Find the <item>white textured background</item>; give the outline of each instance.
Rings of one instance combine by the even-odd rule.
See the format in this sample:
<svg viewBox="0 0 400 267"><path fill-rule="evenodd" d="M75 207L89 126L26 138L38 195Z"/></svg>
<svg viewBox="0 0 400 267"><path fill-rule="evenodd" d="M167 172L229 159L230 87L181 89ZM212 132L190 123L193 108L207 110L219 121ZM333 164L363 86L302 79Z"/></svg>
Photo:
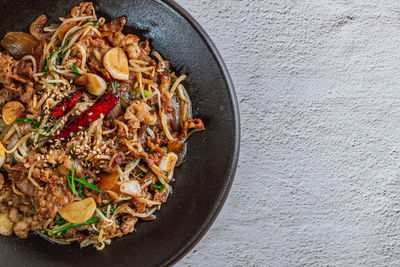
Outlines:
<svg viewBox="0 0 400 267"><path fill-rule="evenodd" d="M375 266L390 265L400 266L400 27L400 1L386 0L301 0L297 1L281 0L178 0L200 23L214 40L230 70L239 100L242 123L242 141L239 167L231 193L218 219L202 240L177 266L337 266L362 265Z"/></svg>

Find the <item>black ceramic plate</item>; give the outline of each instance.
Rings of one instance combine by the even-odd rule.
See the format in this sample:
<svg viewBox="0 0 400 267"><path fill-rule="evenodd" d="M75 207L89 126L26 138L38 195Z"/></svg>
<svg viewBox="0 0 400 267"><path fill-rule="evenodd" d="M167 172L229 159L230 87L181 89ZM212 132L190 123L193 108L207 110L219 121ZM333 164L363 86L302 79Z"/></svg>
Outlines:
<svg viewBox="0 0 400 267"><path fill-rule="evenodd" d="M173 192L168 201L157 214L157 221L138 224L135 233L122 238L113 240L112 244L99 252L92 248L81 249L76 244L69 246L54 245L32 234L27 240L21 240L14 237L0 237L0 266L159 266L172 264L185 255L202 237L215 219L226 198L233 180L239 153L239 123L238 108L233 86L226 68L217 50L205 32L191 16L173 1L139 0L94 0L97 13L108 20L121 15L127 16L128 22L125 32L132 32L151 40L152 46L171 62L172 68L180 74L187 73L188 78L185 84L192 99L195 117L203 118L207 129L192 136L188 144L188 151L184 164L178 168ZM31 22L39 15L45 13L52 21L68 13L72 7L82 1L70 0L1 0L0 37L9 31L27 31Z"/></svg>

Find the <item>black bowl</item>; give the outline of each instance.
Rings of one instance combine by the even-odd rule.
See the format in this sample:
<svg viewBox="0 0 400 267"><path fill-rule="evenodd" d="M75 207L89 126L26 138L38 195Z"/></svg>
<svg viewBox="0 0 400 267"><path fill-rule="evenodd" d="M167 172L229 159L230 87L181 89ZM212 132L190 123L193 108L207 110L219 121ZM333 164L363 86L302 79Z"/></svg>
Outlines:
<svg viewBox="0 0 400 267"><path fill-rule="evenodd" d="M238 159L240 142L238 106L232 82L221 57L209 37L194 19L181 7L172 1L140 0L94 0L97 13L108 20L121 15L128 16L128 25L124 32L132 32L151 40L152 46L171 62L172 68L180 74L187 73L189 78L185 82L193 103L194 116L202 118L207 129L192 136L188 144L188 153L182 166L177 169L173 191L168 201L157 214L157 221L138 223L135 233L122 238L113 240L112 244L99 252L92 248L80 249L78 245L65 246L52 244L33 234L26 241L13 237L0 237L0 266L160 266L172 264L185 255L203 236L214 221L226 198L233 180ZM31 22L39 15L45 13L53 21L69 12L72 7L82 1L72 0L1 0L0 37L10 31L27 31Z"/></svg>

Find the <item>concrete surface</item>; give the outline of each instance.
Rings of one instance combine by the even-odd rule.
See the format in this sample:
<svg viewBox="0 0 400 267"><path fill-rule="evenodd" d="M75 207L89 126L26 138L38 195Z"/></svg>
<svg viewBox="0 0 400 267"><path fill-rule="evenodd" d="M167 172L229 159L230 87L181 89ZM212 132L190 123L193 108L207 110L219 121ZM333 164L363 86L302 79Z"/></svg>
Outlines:
<svg viewBox="0 0 400 267"><path fill-rule="evenodd" d="M231 72L240 103L242 126L242 141L239 168L231 193L224 208L212 228L203 240L176 266L400 266L400 19L400 2L385 0L303 0L299 1L279 0L178 0L204 27L217 45Z"/></svg>

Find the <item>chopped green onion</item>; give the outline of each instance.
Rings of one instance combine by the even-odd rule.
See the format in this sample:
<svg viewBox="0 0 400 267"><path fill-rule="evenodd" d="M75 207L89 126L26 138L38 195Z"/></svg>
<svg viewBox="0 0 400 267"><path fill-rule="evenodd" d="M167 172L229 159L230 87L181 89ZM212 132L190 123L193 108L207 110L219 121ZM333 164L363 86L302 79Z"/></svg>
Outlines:
<svg viewBox="0 0 400 267"><path fill-rule="evenodd" d="M70 156L70 161L71 159L72 165L71 176L68 176L67 179L69 178L70 179L69 184L70 189L73 194L76 195L77 193L75 183L75 179L78 179L74 177L75 173L75 167L74 162L72 158L72 156Z"/></svg>
<svg viewBox="0 0 400 267"><path fill-rule="evenodd" d="M171 70L170 70L166 68L163 69L170 74L172 73Z"/></svg>
<svg viewBox="0 0 400 267"><path fill-rule="evenodd" d="M164 171L166 177L168 177L169 173L169 171Z"/></svg>
<svg viewBox="0 0 400 267"><path fill-rule="evenodd" d="M170 152L169 148L170 147L166 146L166 151L168 155Z"/></svg>
<svg viewBox="0 0 400 267"><path fill-rule="evenodd" d="M38 205L34 205L34 210L37 210L38 209Z"/></svg>
<svg viewBox="0 0 400 267"><path fill-rule="evenodd" d="M103 192L102 193L106 191L103 191L97 186L81 179L75 177L74 180L80 183L89 188L99 192Z"/></svg>
<svg viewBox="0 0 400 267"><path fill-rule="evenodd" d="M155 126L156 125L153 125L149 127L152 131L154 130Z"/></svg>
<svg viewBox="0 0 400 267"><path fill-rule="evenodd" d="M45 71L44 77L47 77L49 74L49 62L53 56L63 51L65 48L67 44L67 39L68 41L69 36L67 36L65 41L61 48L58 49L52 52L51 52L50 56L46 59L45 64L43 67L43 69L46 68L46 73ZM63 56L64 58L65 54L65 52Z"/></svg>
<svg viewBox="0 0 400 267"><path fill-rule="evenodd" d="M140 159L139 165L140 164L146 164L147 162L145 158L144 158Z"/></svg>
<svg viewBox="0 0 400 267"><path fill-rule="evenodd" d="M12 160L11 164L14 165L19 162L14 158L16 157L13 157Z"/></svg>
<svg viewBox="0 0 400 267"><path fill-rule="evenodd" d="M74 223L66 225L57 229L52 230L48 232L49 237L50 236L55 235L59 233L61 233L69 229L73 228L87 225L91 225L97 222L100 219L97 217L93 217L93 218L83 223Z"/></svg>
<svg viewBox="0 0 400 267"><path fill-rule="evenodd" d="M14 121L17 123L22 123L24 122L33 124L33 125L35 129L39 129L40 124L32 119L28 118L19 118Z"/></svg>
<svg viewBox="0 0 400 267"><path fill-rule="evenodd" d="M150 96L150 92L148 90L144 90L144 93L145 97L149 97Z"/></svg>
<svg viewBox="0 0 400 267"><path fill-rule="evenodd" d="M155 151L156 147L154 146L153 145L150 149L150 153L153 153Z"/></svg>
<svg viewBox="0 0 400 267"><path fill-rule="evenodd" d="M84 185L80 184L79 189L79 194L82 199L85 199L86 198L83 193L83 186Z"/></svg>
<svg viewBox="0 0 400 267"><path fill-rule="evenodd" d="M66 220L60 216L58 215L56 215L60 217L59 218L56 222L57 225L60 226L64 225L66 222Z"/></svg>
<svg viewBox="0 0 400 267"><path fill-rule="evenodd" d="M82 75L79 71L78 67L75 65L74 66L73 64L72 69L74 72L78 77L82 76Z"/></svg>
<svg viewBox="0 0 400 267"><path fill-rule="evenodd" d="M117 89L119 85L118 81L114 80L113 82L113 86L114 92L116 92L116 88Z"/></svg>
<svg viewBox="0 0 400 267"><path fill-rule="evenodd" d="M44 154L40 149L38 146L36 149L36 152L42 154L40 155L44 155Z"/></svg>
<svg viewBox="0 0 400 267"><path fill-rule="evenodd" d="M152 183L151 185L156 189L160 190L158 191L163 191L165 187L163 184L159 183L157 185Z"/></svg>
<svg viewBox="0 0 400 267"><path fill-rule="evenodd" d="M31 145L34 141L33 139L29 139L26 143L27 146Z"/></svg>
<svg viewBox="0 0 400 267"><path fill-rule="evenodd" d="M112 200L109 202L104 204L100 204L96 206L100 208L102 207L105 207L114 203L114 201Z"/></svg>
<svg viewBox="0 0 400 267"><path fill-rule="evenodd" d="M110 210L110 214L113 214L117 207L115 206L113 207L111 207Z"/></svg>

